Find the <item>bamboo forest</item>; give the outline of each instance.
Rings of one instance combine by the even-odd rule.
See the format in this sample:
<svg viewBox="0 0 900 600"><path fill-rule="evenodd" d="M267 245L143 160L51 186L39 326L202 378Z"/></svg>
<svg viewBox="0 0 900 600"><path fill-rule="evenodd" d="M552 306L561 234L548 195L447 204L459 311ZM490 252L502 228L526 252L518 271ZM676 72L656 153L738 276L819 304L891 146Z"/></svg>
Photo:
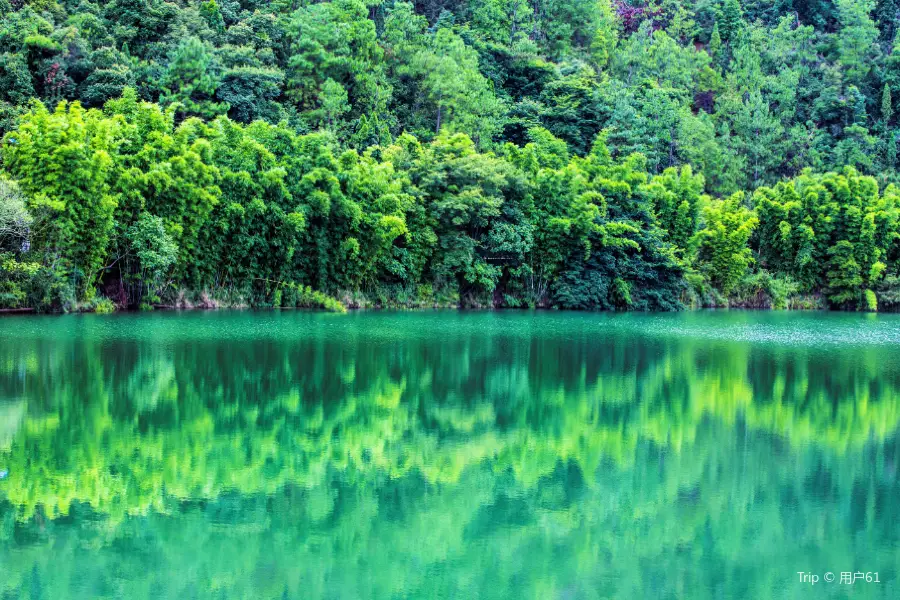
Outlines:
<svg viewBox="0 0 900 600"><path fill-rule="evenodd" d="M0 0L0 600L897 600L900 589L900 0Z"/></svg>

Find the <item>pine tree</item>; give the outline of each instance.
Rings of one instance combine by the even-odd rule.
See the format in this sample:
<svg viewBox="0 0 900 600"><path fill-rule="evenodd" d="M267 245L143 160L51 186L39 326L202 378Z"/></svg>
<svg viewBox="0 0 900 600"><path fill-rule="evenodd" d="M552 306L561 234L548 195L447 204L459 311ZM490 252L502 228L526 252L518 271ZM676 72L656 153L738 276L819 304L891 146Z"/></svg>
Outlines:
<svg viewBox="0 0 900 600"><path fill-rule="evenodd" d="M858 0L835 0L840 28L836 33L835 44L838 54L839 61L846 71L846 80L857 85L861 84L872 69L873 48L878 37L879 32L871 16L872 3Z"/></svg>
<svg viewBox="0 0 900 600"><path fill-rule="evenodd" d="M718 64L720 62L722 49L722 39L720 33L718 22L715 22L711 35L708 47L708 52L714 63Z"/></svg>
<svg viewBox="0 0 900 600"><path fill-rule="evenodd" d="M852 106L852 120L853 124L857 124L863 126L867 125L868 117L866 107L866 97L855 85L850 85L847 92L848 99Z"/></svg>
<svg viewBox="0 0 900 600"><path fill-rule="evenodd" d="M885 84L882 94L881 103L882 130L884 138L885 150L885 167L889 170L893 170L897 157L897 150L896 139L894 133L890 128L889 123L893 113L891 92L889 84Z"/></svg>
<svg viewBox="0 0 900 600"><path fill-rule="evenodd" d="M886 138L885 166L890 170L893 170L897 160L897 149L896 136L894 132L889 129L885 132Z"/></svg>
<svg viewBox="0 0 900 600"><path fill-rule="evenodd" d="M734 42L738 33L743 27L743 11L741 7L740 0L725 0L721 12L721 35L724 40L730 43Z"/></svg>

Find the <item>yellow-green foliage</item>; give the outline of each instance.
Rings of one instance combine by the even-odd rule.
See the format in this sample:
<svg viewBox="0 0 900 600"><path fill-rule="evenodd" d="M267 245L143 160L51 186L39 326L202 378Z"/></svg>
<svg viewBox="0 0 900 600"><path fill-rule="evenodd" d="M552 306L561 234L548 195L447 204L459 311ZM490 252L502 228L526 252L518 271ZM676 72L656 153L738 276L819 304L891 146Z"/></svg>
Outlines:
<svg viewBox="0 0 900 600"><path fill-rule="evenodd" d="M41 269L41 264L33 262L21 262L17 260L9 253L0 253L0 308L22 308L28 306L28 289L31 281Z"/></svg>
<svg viewBox="0 0 900 600"><path fill-rule="evenodd" d="M28 208L41 226L35 227L33 243L69 263L79 288L85 297L93 296L93 288L105 259L114 224L113 217L117 202L111 186L114 174L114 159L122 142L122 119L108 119L99 110L84 110L78 102L70 104L62 101L52 113L41 103L35 102L21 120L18 129L5 137L2 149L5 166L29 198Z"/></svg>
<svg viewBox="0 0 900 600"><path fill-rule="evenodd" d="M341 313L346 312L346 307L338 300L327 295L320 291L313 290L308 286L297 286L293 288L294 294L293 299L295 307L304 308L317 308L324 309L328 311Z"/></svg>
<svg viewBox="0 0 900 600"><path fill-rule="evenodd" d="M890 261L897 248L900 220L899 192L895 186L890 186L881 193L874 178L863 176L850 167L839 173L816 174L805 173L794 180L755 191L754 200L759 219L758 243L760 266L795 278L806 291L824 289L833 305L874 310L877 304L869 294L888 270L886 262Z"/></svg>
<svg viewBox="0 0 900 600"><path fill-rule="evenodd" d="M758 223L755 213L744 205L744 194L738 193L726 199L718 200L706 198L703 213L704 227L695 235L694 242L698 247L697 265L724 294L732 292L746 274L753 261L752 253L748 243Z"/></svg>
<svg viewBox="0 0 900 600"><path fill-rule="evenodd" d="M92 299L90 303L84 308L88 312L93 312L99 314L108 314L116 311L116 306L110 299L98 296Z"/></svg>
<svg viewBox="0 0 900 600"><path fill-rule="evenodd" d="M176 119L177 109L142 101L130 88L99 110L61 102L53 112L35 103L3 142L4 167L17 183L4 180L3 215L20 214L14 232L0 240L12 260L45 266L7 290L8 305L34 304L23 291L27 278L48 274L39 285L41 304L63 308L63 296L89 303L98 290L116 289L118 303L132 307L176 302L177 290L208 290L213 297L236 297L253 306L320 306L337 311L333 296L367 299L380 304L423 302L420 288L469 306L549 306L574 309L680 309L689 287L684 273L700 273L706 280L691 282L704 296L728 298L755 269L797 281L805 294L823 293L834 307L876 309L883 278L896 275L900 253L900 190L891 185L881 193L877 181L848 167L839 173L805 174L752 193L752 205L740 191L720 200L703 194L705 178L687 166L654 174L647 155L612 151L609 131L597 137L587 155L579 156L546 128L530 127L523 147L507 143L499 154L483 151L468 134L443 131L426 144L407 134L365 150L341 149L327 132L301 135L287 125L259 121L244 126L223 116L205 122L198 118ZM291 294L273 282L294 282Z"/></svg>

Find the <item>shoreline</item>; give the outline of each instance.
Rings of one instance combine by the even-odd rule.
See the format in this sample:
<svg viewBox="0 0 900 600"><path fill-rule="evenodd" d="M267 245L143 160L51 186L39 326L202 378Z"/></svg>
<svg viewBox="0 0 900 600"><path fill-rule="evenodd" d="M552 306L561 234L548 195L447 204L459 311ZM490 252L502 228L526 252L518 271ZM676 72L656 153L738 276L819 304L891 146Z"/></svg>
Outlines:
<svg viewBox="0 0 900 600"><path fill-rule="evenodd" d="M892 310L877 311L845 310L819 307L776 308L768 307L734 306L691 307L680 310L671 311L607 310L582 310L540 307L529 308L505 307L465 307L444 305L426 306L363 306L344 307L343 312L316 307L191 306L185 307L166 305L155 305L152 310L130 309L119 309L109 312L86 310L40 312L33 308L0 309L0 318L30 315L39 316L55 316L97 314L134 314L162 312L168 313L189 312L258 312L299 311L336 314L364 312L418 312L441 311L472 312L543 312L617 314L623 313L654 314L731 311L742 312L855 313L866 314L898 314L900 311Z"/></svg>

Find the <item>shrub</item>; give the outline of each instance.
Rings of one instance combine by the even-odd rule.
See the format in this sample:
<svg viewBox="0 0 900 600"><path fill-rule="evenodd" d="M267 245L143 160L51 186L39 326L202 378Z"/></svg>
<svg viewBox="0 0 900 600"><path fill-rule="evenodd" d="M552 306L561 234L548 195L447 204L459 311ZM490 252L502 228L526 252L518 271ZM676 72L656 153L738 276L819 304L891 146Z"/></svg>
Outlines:
<svg viewBox="0 0 900 600"><path fill-rule="evenodd" d="M280 300L280 306L287 307L322 309L331 312L337 312L341 313L346 312L346 308L340 301L327 295L322 292L314 290L308 286L304 286L293 283L281 283L279 288L274 295Z"/></svg>
<svg viewBox="0 0 900 600"><path fill-rule="evenodd" d="M92 312L98 314L108 314L116 311L116 305L108 298L101 296L95 296L84 308L84 312Z"/></svg>

